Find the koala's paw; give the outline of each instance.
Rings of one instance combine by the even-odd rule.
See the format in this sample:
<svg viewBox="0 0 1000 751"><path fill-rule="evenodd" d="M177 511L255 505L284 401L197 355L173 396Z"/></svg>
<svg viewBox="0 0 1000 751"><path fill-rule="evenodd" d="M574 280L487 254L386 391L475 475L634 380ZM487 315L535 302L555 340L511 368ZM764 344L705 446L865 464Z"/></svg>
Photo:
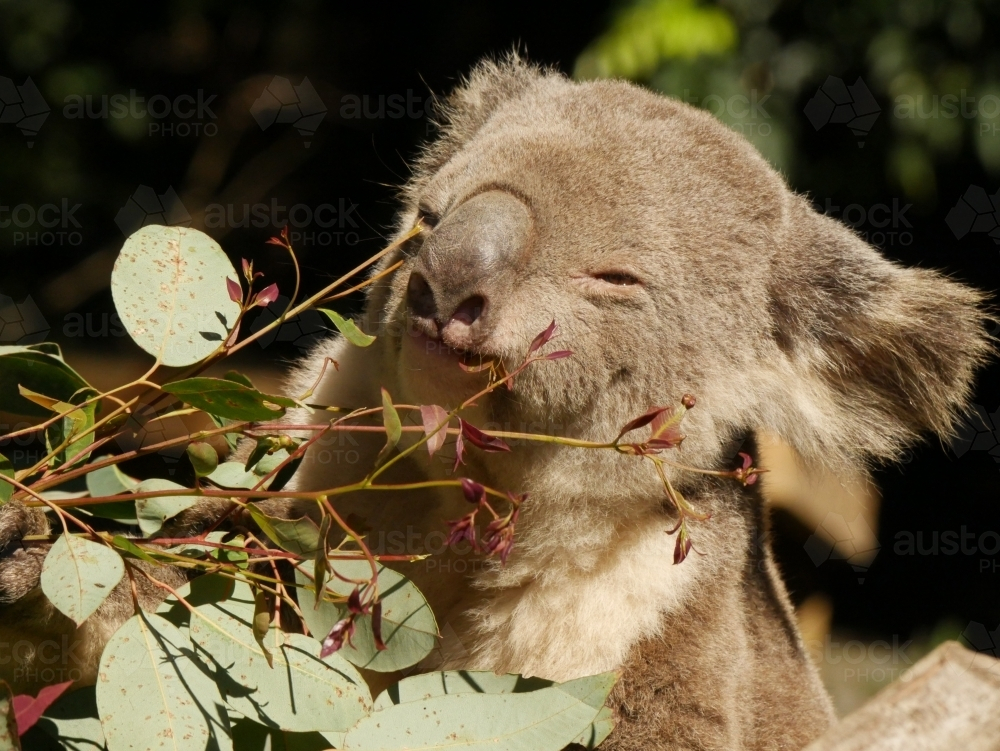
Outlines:
<svg viewBox="0 0 1000 751"><path fill-rule="evenodd" d="M0 606L9 605L21 599L38 585L42 565L48 547L36 546L25 547L22 543L23 537L29 535L46 535L50 533L49 522L41 509L29 508L16 501L12 501L0 507Z"/></svg>

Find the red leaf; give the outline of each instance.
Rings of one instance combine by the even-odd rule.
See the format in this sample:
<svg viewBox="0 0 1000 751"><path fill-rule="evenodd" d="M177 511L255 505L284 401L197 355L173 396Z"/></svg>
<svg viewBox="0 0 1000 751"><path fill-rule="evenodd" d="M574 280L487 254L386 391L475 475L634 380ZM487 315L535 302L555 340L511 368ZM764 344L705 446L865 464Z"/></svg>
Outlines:
<svg viewBox="0 0 1000 751"><path fill-rule="evenodd" d="M528 355L532 354L546 344L554 336L557 331L557 325L554 319L547 328L535 337L530 346L528 351Z"/></svg>
<svg viewBox="0 0 1000 751"><path fill-rule="evenodd" d="M468 478L461 478L461 486L466 500L474 504L478 504L485 500L486 496L486 492L484 486Z"/></svg>
<svg viewBox="0 0 1000 751"><path fill-rule="evenodd" d="M683 441L685 436L681 434L679 428L686 411L677 410L673 407L669 407L654 417L651 426L651 435L646 444L649 448L658 449L666 449L675 448Z"/></svg>
<svg viewBox="0 0 1000 751"><path fill-rule="evenodd" d="M360 589L356 586L348 598L348 609L353 614L362 614L364 611L360 598Z"/></svg>
<svg viewBox="0 0 1000 751"><path fill-rule="evenodd" d="M252 266L250 262L245 258L241 259L243 273L245 278L249 279L251 278Z"/></svg>
<svg viewBox="0 0 1000 751"><path fill-rule="evenodd" d="M341 620L334 625L331 630L323 640L321 648L321 658L325 658L341 649L344 643L352 644L351 639L355 630L354 617L353 615L348 618Z"/></svg>
<svg viewBox="0 0 1000 751"><path fill-rule="evenodd" d="M561 359L569 357L573 355L573 352L569 350L558 350L550 353L544 356L544 359L549 361Z"/></svg>
<svg viewBox="0 0 1000 751"><path fill-rule="evenodd" d="M500 438L489 436L463 419L459 417L463 437L471 443L482 450L489 452L497 452L510 451L510 447Z"/></svg>
<svg viewBox="0 0 1000 751"><path fill-rule="evenodd" d="M279 292L278 291L278 287L276 283L273 283L262 290L255 298L255 304L263 307L277 300Z"/></svg>
<svg viewBox="0 0 1000 751"><path fill-rule="evenodd" d="M689 554L692 548L692 543L689 537L682 531L681 535L679 535L676 541L673 557L673 562L675 565L684 561Z"/></svg>
<svg viewBox="0 0 1000 751"><path fill-rule="evenodd" d="M279 246L284 247L285 243L281 239L277 237L272 237L265 241L266 244L270 244Z"/></svg>
<svg viewBox="0 0 1000 751"><path fill-rule="evenodd" d="M627 433L640 427L642 427L650 423L662 413L672 408L668 407L653 407L642 415L634 419L625 425L617 436L616 441L621 439Z"/></svg>
<svg viewBox="0 0 1000 751"><path fill-rule="evenodd" d="M241 285L238 282L226 277L227 289L230 299L238 304L242 304L243 296Z"/></svg>
<svg viewBox="0 0 1000 751"><path fill-rule="evenodd" d="M378 651L385 651L387 647L382 638L382 603L379 601L373 605L371 614L372 624L372 630L375 646Z"/></svg>
<svg viewBox="0 0 1000 751"><path fill-rule="evenodd" d="M464 465L464 441L461 433L459 433L456 438L456 458L452 472L456 472L460 464Z"/></svg>
<svg viewBox="0 0 1000 751"><path fill-rule="evenodd" d="M428 438L426 445L431 458L443 445L447 436L447 428L448 412L438 405L422 405L420 411L424 431Z"/></svg>
<svg viewBox="0 0 1000 751"><path fill-rule="evenodd" d="M40 719L42 715L72 684L73 680L42 688L36 697L25 695L18 695L13 698L13 707L18 729L18 734L23 735Z"/></svg>

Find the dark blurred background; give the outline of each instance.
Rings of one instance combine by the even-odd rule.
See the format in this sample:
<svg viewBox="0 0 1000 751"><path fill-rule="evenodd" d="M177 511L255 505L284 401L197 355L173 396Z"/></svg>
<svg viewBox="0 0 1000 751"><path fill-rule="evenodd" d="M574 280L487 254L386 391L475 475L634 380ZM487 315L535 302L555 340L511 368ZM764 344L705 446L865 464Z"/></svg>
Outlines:
<svg viewBox="0 0 1000 751"><path fill-rule="evenodd" d="M439 2L393 6L371 3L173 1L147 4L58 0L0 0L0 345L53 339L95 384L108 386L149 365L117 323L107 283L123 237L144 223L189 224L215 236L234 260L249 257L287 292L293 279L286 257L263 242L289 220L309 292L379 250L393 220L395 187L407 179L409 161L434 128L427 116L432 98L446 92L479 58L515 50L578 78L625 77L707 109L751 140L798 190L905 264L940 268L987 291L1000 288L1000 3L971 0L772 0L504 3ZM809 639L817 642L823 673L843 711L901 672L938 639L962 635L969 646L995 653L1000 643L1000 393L995 365L980 376L974 413L951 445L926 444L875 476L882 493L824 511L801 484L777 513L776 546ZM320 332L317 320L289 324L242 363L270 380Z"/></svg>

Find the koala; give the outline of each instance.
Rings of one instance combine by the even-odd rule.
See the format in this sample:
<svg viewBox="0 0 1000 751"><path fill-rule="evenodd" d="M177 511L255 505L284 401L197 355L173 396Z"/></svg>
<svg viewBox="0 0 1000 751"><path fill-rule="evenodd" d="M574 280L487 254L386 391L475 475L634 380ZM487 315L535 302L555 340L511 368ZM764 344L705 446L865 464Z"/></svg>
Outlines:
<svg viewBox="0 0 1000 751"><path fill-rule="evenodd" d="M440 134L419 156L401 196L397 239L418 223L423 230L380 261L375 274L401 264L370 286L360 325L378 338L364 349L337 338L323 343L291 374L287 393L297 396L316 384L313 403L348 408L377 405L384 386L398 404L455 406L484 387L484 375L460 369L458 360L471 357L517 365L537 334L555 320L569 358L531 365L513 383L480 398L465 418L480 427L556 434L606 443L647 408L698 398L685 420L686 440L670 455L688 465L719 470L735 468L737 449L755 455L754 436L767 432L792 447L807 470L852 473L892 459L926 432L946 437L969 399L974 372L993 350L982 325L985 296L932 270L900 267L794 193L745 139L698 109L619 80L578 83L514 57L480 64L440 106ZM618 723L603 747L619 751L666 749L737 750L802 749L834 720L832 706L805 652L785 587L765 541L769 515L759 485L667 468L670 481L707 520L691 525L695 553L674 564L677 514L650 464L638 457L523 440L503 455L468 448L459 475L524 494L514 552L506 564L484 560L473 570L454 552L399 568L426 593L446 636L426 669L484 669L563 681L614 669L622 676L609 702ZM452 488L337 496L337 509L365 529L422 540L469 509L460 492ZM289 487L321 491L362 479L382 447L384 435L352 434L353 462L333 460L329 442L312 446ZM433 459L419 450L393 466L381 482L455 477L443 450ZM314 503L274 501L271 509L294 517L314 512ZM218 504L192 508L182 523L200 524L220 513ZM327 421L329 412L292 410L288 424ZM27 590L0 570L0 588Z"/></svg>

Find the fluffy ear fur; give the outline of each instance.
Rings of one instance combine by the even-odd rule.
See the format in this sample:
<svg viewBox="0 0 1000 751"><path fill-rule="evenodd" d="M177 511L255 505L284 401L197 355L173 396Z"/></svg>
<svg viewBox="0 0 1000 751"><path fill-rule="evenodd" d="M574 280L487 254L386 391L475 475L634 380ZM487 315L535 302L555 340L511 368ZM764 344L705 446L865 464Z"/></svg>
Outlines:
<svg viewBox="0 0 1000 751"><path fill-rule="evenodd" d="M825 465L864 464L866 459L893 460L901 449L926 432L949 437L957 416L967 407L975 370L993 349L984 327L984 295L935 271L902 267L889 261L837 221L817 214L801 202L789 218L790 232L809 240L782 256L771 272L770 308L773 324L772 335L780 351L778 376L784 409L771 425L803 455Z"/></svg>

